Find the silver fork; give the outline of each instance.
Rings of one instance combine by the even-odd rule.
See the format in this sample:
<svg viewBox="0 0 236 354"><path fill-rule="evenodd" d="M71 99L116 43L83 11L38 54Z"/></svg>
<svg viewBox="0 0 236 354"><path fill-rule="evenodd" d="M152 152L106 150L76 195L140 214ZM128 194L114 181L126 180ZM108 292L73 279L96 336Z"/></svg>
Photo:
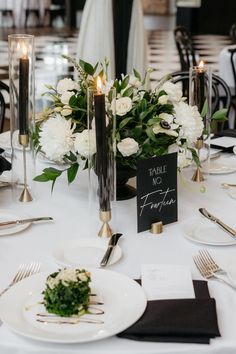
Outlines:
<svg viewBox="0 0 236 354"><path fill-rule="evenodd" d="M196 255L198 256L193 256L193 260L196 266L200 273L205 279L209 279L213 278L218 280L226 284L236 290L236 286L229 281L223 278L217 274L213 272L213 271L206 267L202 260L200 256Z"/></svg>
<svg viewBox="0 0 236 354"><path fill-rule="evenodd" d="M6 288L0 292L0 296L2 295L12 286L23 279L30 276L31 275L39 272L40 268L40 263L38 262L32 262L29 264L21 264L18 269L15 275L12 280Z"/></svg>

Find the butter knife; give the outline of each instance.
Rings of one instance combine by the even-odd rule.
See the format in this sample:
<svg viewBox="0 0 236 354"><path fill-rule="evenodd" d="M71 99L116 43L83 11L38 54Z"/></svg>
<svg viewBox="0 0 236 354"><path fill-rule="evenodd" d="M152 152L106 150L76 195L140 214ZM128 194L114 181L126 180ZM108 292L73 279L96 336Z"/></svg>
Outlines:
<svg viewBox="0 0 236 354"><path fill-rule="evenodd" d="M104 256L101 261L100 264L101 267L105 267L107 264L111 256L113 251L117 244L119 239L122 235L123 234L117 233L112 235L108 244L108 247L104 255Z"/></svg>
<svg viewBox="0 0 236 354"><path fill-rule="evenodd" d="M201 214L213 222L219 225L222 229L228 233L231 237L236 238L236 230L233 229L227 225L219 219L213 215L208 212L205 208L200 208L199 211Z"/></svg>
<svg viewBox="0 0 236 354"><path fill-rule="evenodd" d="M6 226L16 224L18 225L27 223L35 222L40 221L44 221L53 220L53 218L51 217L33 217L35 218L31 218L23 219L13 220L2 222L0 222L0 227L2 226Z"/></svg>

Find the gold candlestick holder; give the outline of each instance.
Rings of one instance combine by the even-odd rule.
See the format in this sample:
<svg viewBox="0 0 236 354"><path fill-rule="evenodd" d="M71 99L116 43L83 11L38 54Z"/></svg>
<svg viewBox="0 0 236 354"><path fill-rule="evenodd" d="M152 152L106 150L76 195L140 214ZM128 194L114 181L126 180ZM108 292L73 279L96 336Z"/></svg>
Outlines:
<svg viewBox="0 0 236 354"><path fill-rule="evenodd" d="M193 176L192 177L192 181L196 182L200 182L204 181L204 178L201 171L200 166L197 166L197 168ZM200 162L200 150L202 149L204 145L203 138L199 138L196 143L195 146L196 147L199 160Z"/></svg>
<svg viewBox="0 0 236 354"><path fill-rule="evenodd" d="M27 146L28 148L29 140L29 135L27 134L23 134L25 135L19 135L19 142L22 147L23 159L23 164L24 182L24 188L20 196L19 201L22 202L29 202L33 200L33 199L28 189L27 176L27 167L26 150Z"/></svg>
<svg viewBox="0 0 236 354"><path fill-rule="evenodd" d="M101 229L99 231L98 236L103 237L111 237L112 235L112 230L109 224L109 222L111 219L111 211L100 211L99 214L100 219L102 222L103 223Z"/></svg>

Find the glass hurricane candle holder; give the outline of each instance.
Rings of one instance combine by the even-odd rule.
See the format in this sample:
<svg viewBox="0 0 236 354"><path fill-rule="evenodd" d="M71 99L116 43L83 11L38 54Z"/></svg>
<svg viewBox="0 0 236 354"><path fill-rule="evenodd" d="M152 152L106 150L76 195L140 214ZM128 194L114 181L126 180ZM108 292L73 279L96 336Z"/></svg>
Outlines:
<svg viewBox="0 0 236 354"><path fill-rule="evenodd" d="M89 157L88 161L89 175L89 199L90 219L92 216L93 222L91 223L92 233L96 232L100 237L110 237L112 234L112 225L114 225L114 203L116 199L116 165L115 160L116 154L115 131L115 109L116 91L114 88L110 89L108 94L103 93L101 87L96 89L88 88L88 125L89 147Z"/></svg>
<svg viewBox="0 0 236 354"><path fill-rule="evenodd" d="M212 103L212 69L207 67L202 60L199 65L194 67L190 67L189 84L189 103L193 106L197 106L199 112L203 118L204 128L202 135L198 139L195 145L196 150L200 161L200 166L198 166L192 178L193 181L200 182L204 180L201 169L202 166L205 174L209 174L210 154L210 141L211 125Z"/></svg>
<svg viewBox="0 0 236 354"><path fill-rule="evenodd" d="M34 122L35 95L34 68L35 57L34 48L34 36L23 34L8 35L9 53L9 72L10 94L10 115L11 137L12 159L12 176L13 194L15 198L22 202L30 202L33 198L33 178L35 175L35 165L34 150L32 144L32 137L35 125Z"/></svg>

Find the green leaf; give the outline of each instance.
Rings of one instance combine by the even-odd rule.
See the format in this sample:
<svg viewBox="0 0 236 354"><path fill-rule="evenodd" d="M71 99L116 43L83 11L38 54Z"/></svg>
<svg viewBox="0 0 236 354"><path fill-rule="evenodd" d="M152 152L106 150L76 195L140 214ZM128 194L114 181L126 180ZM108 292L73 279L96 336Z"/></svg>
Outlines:
<svg viewBox="0 0 236 354"><path fill-rule="evenodd" d="M141 81L141 76L139 72L135 69L133 69L133 72L136 78L140 81Z"/></svg>
<svg viewBox="0 0 236 354"><path fill-rule="evenodd" d="M146 130L146 132L148 136L151 140L156 142L156 137L153 131L152 127L148 127Z"/></svg>
<svg viewBox="0 0 236 354"><path fill-rule="evenodd" d="M119 129L121 129L134 118L132 117L128 117L122 120L121 121L119 125Z"/></svg>
<svg viewBox="0 0 236 354"><path fill-rule="evenodd" d="M194 161L198 167L201 167L201 165L198 154L196 150L192 148L188 148L189 151L191 151L192 157Z"/></svg>
<svg viewBox="0 0 236 354"><path fill-rule="evenodd" d="M216 120L220 120L221 121L226 119L227 117L226 118L227 109L223 109L225 108L221 109L217 111L212 115L212 119Z"/></svg>
<svg viewBox="0 0 236 354"><path fill-rule="evenodd" d="M67 175L68 183L72 183L74 180L76 176L79 166L79 165L80 164L76 163L72 165L71 164L70 168L67 169Z"/></svg>
<svg viewBox="0 0 236 354"><path fill-rule="evenodd" d="M35 177L34 178L33 180L39 182L47 182L51 180L46 174L42 173L42 174Z"/></svg>
<svg viewBox="0 0 236 354"><path fill-rule="evenodd" d="M45 174L52 180L53 180L61 175L63 171L52 167L48 167L50 168L46 168L43 170L44 174Z"/></svg>
<svg viewBox="0 0 236 354"><path fill-rule="evenodd" d="M125 89L129 82L130 76L128 75L126 76L125 77L122 81L121 84L121 88L122 90Z"/></svg>
<svg viewBox="0 0 236 354"><path fill-rule="evenodd" d="M87 62L86 62L81 59L79 60L79 64L81 67L85 72L86 73L90 75L94 75L94 71L95 71L92 65Z"/></svg>
<svg viewBox="0 0 236 354"><path fill-rule="evenodd" d="M200 114L202 118L206 117L208 109L208 107L207 100L205 100L202 110Z"/></svg>
<svg viewBox="0 0 236 354"><path fill-rule="evenodd" d="M70 107L75 108L79 107L78 106L78 98L74 95L70 98L69 103Z"/></svg>
<svg viewBox="0 0 236 354"><path fill-rule="evenodd" d="M132 96L133 92L133 88L131 87L127 88L123 93L122 96L124 97L128 97Z"/></svg>

